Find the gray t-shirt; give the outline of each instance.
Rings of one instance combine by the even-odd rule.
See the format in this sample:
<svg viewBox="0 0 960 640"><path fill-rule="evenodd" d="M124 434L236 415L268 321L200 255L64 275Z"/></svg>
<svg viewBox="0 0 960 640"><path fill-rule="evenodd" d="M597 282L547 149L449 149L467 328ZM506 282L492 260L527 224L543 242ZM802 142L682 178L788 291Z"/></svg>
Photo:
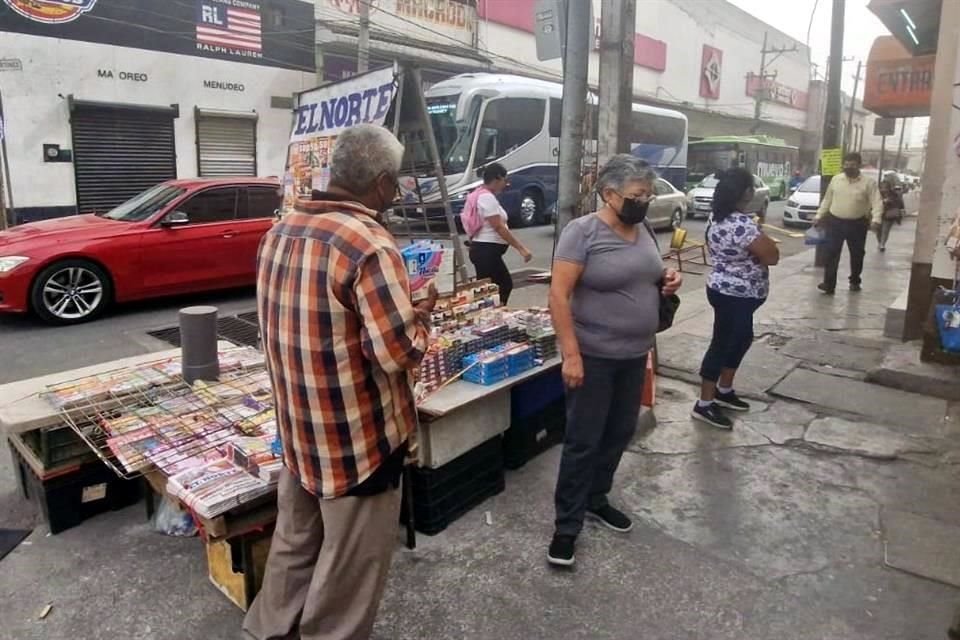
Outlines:
<svg viewBox="0 0 960 640"><path fill-rule="evenodd" d="M555 259L583 265L584 270L574 290L571 304L576 333L581 353L588 356L615 359L628 359L641 357L651 350L659 323L659 282L663 275L664 266L658 249L650 233L642 225L638 225L636 242L631 243L625 240L594 213L574 220L563 230L556 249Z"/></svg>

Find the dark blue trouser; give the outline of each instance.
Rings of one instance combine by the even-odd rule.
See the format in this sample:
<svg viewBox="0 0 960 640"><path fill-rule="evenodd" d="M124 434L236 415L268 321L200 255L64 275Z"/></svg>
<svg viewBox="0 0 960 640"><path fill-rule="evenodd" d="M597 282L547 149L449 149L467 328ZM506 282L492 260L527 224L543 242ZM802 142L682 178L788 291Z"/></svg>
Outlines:
<svg viewBox="0 0 960 640"><path fill-rule="evenodd" d="M583 356L584 379L581 387L566 391L567 422L555 495L556 517L556 533L576 536L581 531L586 510L605 506L615 473L623 453L636 430L645 375L646 356L637 359L619 360Z"/></svg>
<svg viewBox="0 0 960 640"><path fill-rule="evenodd" d="M753 317L755 312L765 301L764 299L730 296L716 291L708 287L707 292L708 301L714 310L714 324L711 342L702 362L700 374L703 379L716 382L719 378L722 369L738 369L753 342Z"/></svg>

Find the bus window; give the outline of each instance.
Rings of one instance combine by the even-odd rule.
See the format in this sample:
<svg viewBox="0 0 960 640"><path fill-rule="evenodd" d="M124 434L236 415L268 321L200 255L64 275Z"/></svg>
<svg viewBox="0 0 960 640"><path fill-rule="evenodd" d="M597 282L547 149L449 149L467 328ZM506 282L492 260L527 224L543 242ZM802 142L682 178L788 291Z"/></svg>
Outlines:
<svg viewBox="0 0 960 640"><path fill-rule="evenodd" d="M488 102L484 114L478 145L477 164L487 163L508 154L540 134L543 128L545 104L542 99L524 98L504 98Z"/></svg>
<svg viewBox="0 0 960 640"><path fill-rule="evenodd" d="M677 146L678 142L685 137L685 124L682 119L663 116L656 114L638 112L634 111L631 116L631 128L630 133L632 143L667 146Z"/></svg>

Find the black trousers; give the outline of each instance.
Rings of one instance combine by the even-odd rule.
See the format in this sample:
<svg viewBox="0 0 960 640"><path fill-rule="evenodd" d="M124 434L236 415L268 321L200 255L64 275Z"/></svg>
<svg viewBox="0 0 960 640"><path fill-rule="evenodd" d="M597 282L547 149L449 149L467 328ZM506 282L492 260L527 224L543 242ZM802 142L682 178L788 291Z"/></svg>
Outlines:
<svg viewBox="0 0 960 640"><path fill-rule="evenodd" d="M615 473L624 451L636 431L645 376L646 358L619 360L583 356L584 380L579 388L566 390L567 422L555 496L556 518L556 533L575 536L580 533L587 508L596 509L605 506Z"/></svg>
<svg viewBox="0 0 960 640"><path fill-rule="evenodd" d="M824 283L828 289L835 289L837 282L839 264L844 243L846 243L850 257L850 271L849 282L854 285L860 285L865 253L866 241L869 229L869 220L865 218L852 220L836 218L831 216L827 220L825 249L826 253L826 259L824 275Z"/></svg>
<svg viewBox="0 0 960 640"><path fill-rule="evenodd" d="M723 369L738 369L751 346L754 338L753 327L754 312L764 303L764 299L730 296L708 288L707 293L708 300L714 310L715 317L711 342L702 362L700 373L702 379L717 382Z"/></svg>
<svg viewBox="0 0 960 640"><path fill-rule="evenodd" d="M504 261L503 257L508 249L508 245L499 243L477 242L470 243L469 256L475 268L477 279L483 279L488 278L499 287L500 292L501 304L506 305L513 288L513 282L512 277Z"/></svg>

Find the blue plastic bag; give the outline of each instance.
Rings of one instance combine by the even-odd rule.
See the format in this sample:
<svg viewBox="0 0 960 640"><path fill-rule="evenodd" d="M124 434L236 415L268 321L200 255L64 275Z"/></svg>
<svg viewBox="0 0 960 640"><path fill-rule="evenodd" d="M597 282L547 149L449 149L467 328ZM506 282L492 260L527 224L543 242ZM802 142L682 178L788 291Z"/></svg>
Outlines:
<svg viewBox="0 0 960 640"><path fill-rule="evenodd" d="M942 304L936 306L936 321L941 343L941 347L945 352L960 354L960 306Z"/></svg>
<svg viewBox="0 0 960 640"><path fill-rule="evenodd" d="M826 242L826 232L818 227L810 227L806 232L804 236L804 241L805 245L819 245Z"/></svg>

